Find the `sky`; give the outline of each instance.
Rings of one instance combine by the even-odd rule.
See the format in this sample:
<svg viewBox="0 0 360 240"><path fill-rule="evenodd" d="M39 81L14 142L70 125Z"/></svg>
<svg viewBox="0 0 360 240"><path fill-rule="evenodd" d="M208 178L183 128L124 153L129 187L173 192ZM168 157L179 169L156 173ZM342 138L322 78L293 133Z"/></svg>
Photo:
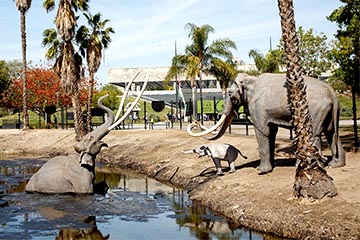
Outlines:
<svg viewBox="0 0 360 240"><path fill-rule="evenodd" d="M185 46L191 43L188 37L188 31L184 28L187 23L193 23L198 26L208 24L214 28L216 32L209 36L209 44L216 39L229 38L237 44L237 50L233 51L234 57L242 59L246 63L254 63L248 56L250 49L256 49L265 55L270 47L270 38L273 49L278 45L281 34L279 11L276 0L153 0L90 0L90 10L91 14L101 13L103 19L109 19L107 26L111 26L115 30L109 48L105 50L104 57L96 76L101 84L107 84L107 69L112 68L135 67L157 67L170 66L175 50L175 41L178 54L184 54ZM325 19L335 9L342 5L339 0L294 0L295 22L297 28L301 26L306 30L312 28L315 34L325 33L329 40L333 39L337 28L336 24ZM48 28L55 28L54 21L57 8L48 14L42 6L43 0L34 0L26 16L27 46L27 60L37 64L47 65L45 57L45 49L41 44L43 31ZM0 60L21 60L20 14L13 0L1 0L0 7L0 27L2 34L0 41Z"/></svg>

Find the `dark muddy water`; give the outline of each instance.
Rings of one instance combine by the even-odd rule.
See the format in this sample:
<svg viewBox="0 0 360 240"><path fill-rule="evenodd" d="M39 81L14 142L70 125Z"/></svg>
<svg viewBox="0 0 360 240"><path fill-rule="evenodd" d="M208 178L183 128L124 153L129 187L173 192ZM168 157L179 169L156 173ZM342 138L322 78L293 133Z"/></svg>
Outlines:
<svg viewBox="0 0 360 240"><path fill-rule="evenodd" d="M104 167L98 167L96 182L104 181L111 187L106 195L60 195L28 194L24 192L27 180L39 169L43 162L35 159L18 159L16 160L0 160L0 239L242 239L277 239L272 237L237 228L223 218L215 215L209 210L190 201L185 191L158 182L152 179L119 169L112 169Z"/></svg>

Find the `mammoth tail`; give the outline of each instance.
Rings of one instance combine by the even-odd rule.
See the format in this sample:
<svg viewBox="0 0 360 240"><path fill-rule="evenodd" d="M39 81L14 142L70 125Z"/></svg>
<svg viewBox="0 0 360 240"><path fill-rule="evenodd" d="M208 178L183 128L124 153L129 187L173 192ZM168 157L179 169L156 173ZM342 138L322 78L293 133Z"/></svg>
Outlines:
<svg viewBox="0 0 360 240"><path fill-rule="evenodd" d="M241 156L245 159L247 159L247 156L243 155L240 150L236 148L236 149Z"/></svg>
<svg viewBox="0 0 360 240"><path fill-rule="evenodd" d="M340 107L339 102L333 89L331 87L331 91L333 96L333 112L332 110L333 118L334 136L334 141L338 142L339 140L338 131L339 133L339 129L340 111ZM329 126L330 128L332 127L330 126Z"/></svg>

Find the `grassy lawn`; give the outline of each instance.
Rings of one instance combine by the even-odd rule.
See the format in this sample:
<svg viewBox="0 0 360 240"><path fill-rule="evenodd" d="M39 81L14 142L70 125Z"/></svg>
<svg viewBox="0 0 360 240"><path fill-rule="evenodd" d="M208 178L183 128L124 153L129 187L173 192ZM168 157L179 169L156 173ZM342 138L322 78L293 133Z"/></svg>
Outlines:
<svg viewBox="0 0 360 240"><path fill-rule="evenodd" d="M340 104L340 118L343 119L351 119L353 118L352 109L352 100L351 96L345 95L339 95L338 97ZM359 120L360 116L360 103L359 99L356 100L357 112L357 117Z"/></svg>

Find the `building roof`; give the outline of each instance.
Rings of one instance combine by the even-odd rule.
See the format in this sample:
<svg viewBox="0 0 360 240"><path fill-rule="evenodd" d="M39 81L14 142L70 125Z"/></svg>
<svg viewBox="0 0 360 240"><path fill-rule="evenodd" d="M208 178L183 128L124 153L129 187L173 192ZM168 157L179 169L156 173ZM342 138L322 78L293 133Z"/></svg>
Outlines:
<svg viewBox="0 0 360 240"><path fill-rule="evenodd" d="M152 89L156 89L163 88L163 82L168 72L170 67L132 67L130 68L109 68L107 72L108 74L108 83L117 85L125 88L125 84L131 80L138 73L139 73L134 81L135 85L142 85L148 72L149 74L148 86ZM180 74L177 79L184 82L190 89L190 81L187 81L184 75ZM216 80L214 76L205 74L202 75L202 80L206 81L209 80ZM168 86L173 86L174 79Z"/></svg>

